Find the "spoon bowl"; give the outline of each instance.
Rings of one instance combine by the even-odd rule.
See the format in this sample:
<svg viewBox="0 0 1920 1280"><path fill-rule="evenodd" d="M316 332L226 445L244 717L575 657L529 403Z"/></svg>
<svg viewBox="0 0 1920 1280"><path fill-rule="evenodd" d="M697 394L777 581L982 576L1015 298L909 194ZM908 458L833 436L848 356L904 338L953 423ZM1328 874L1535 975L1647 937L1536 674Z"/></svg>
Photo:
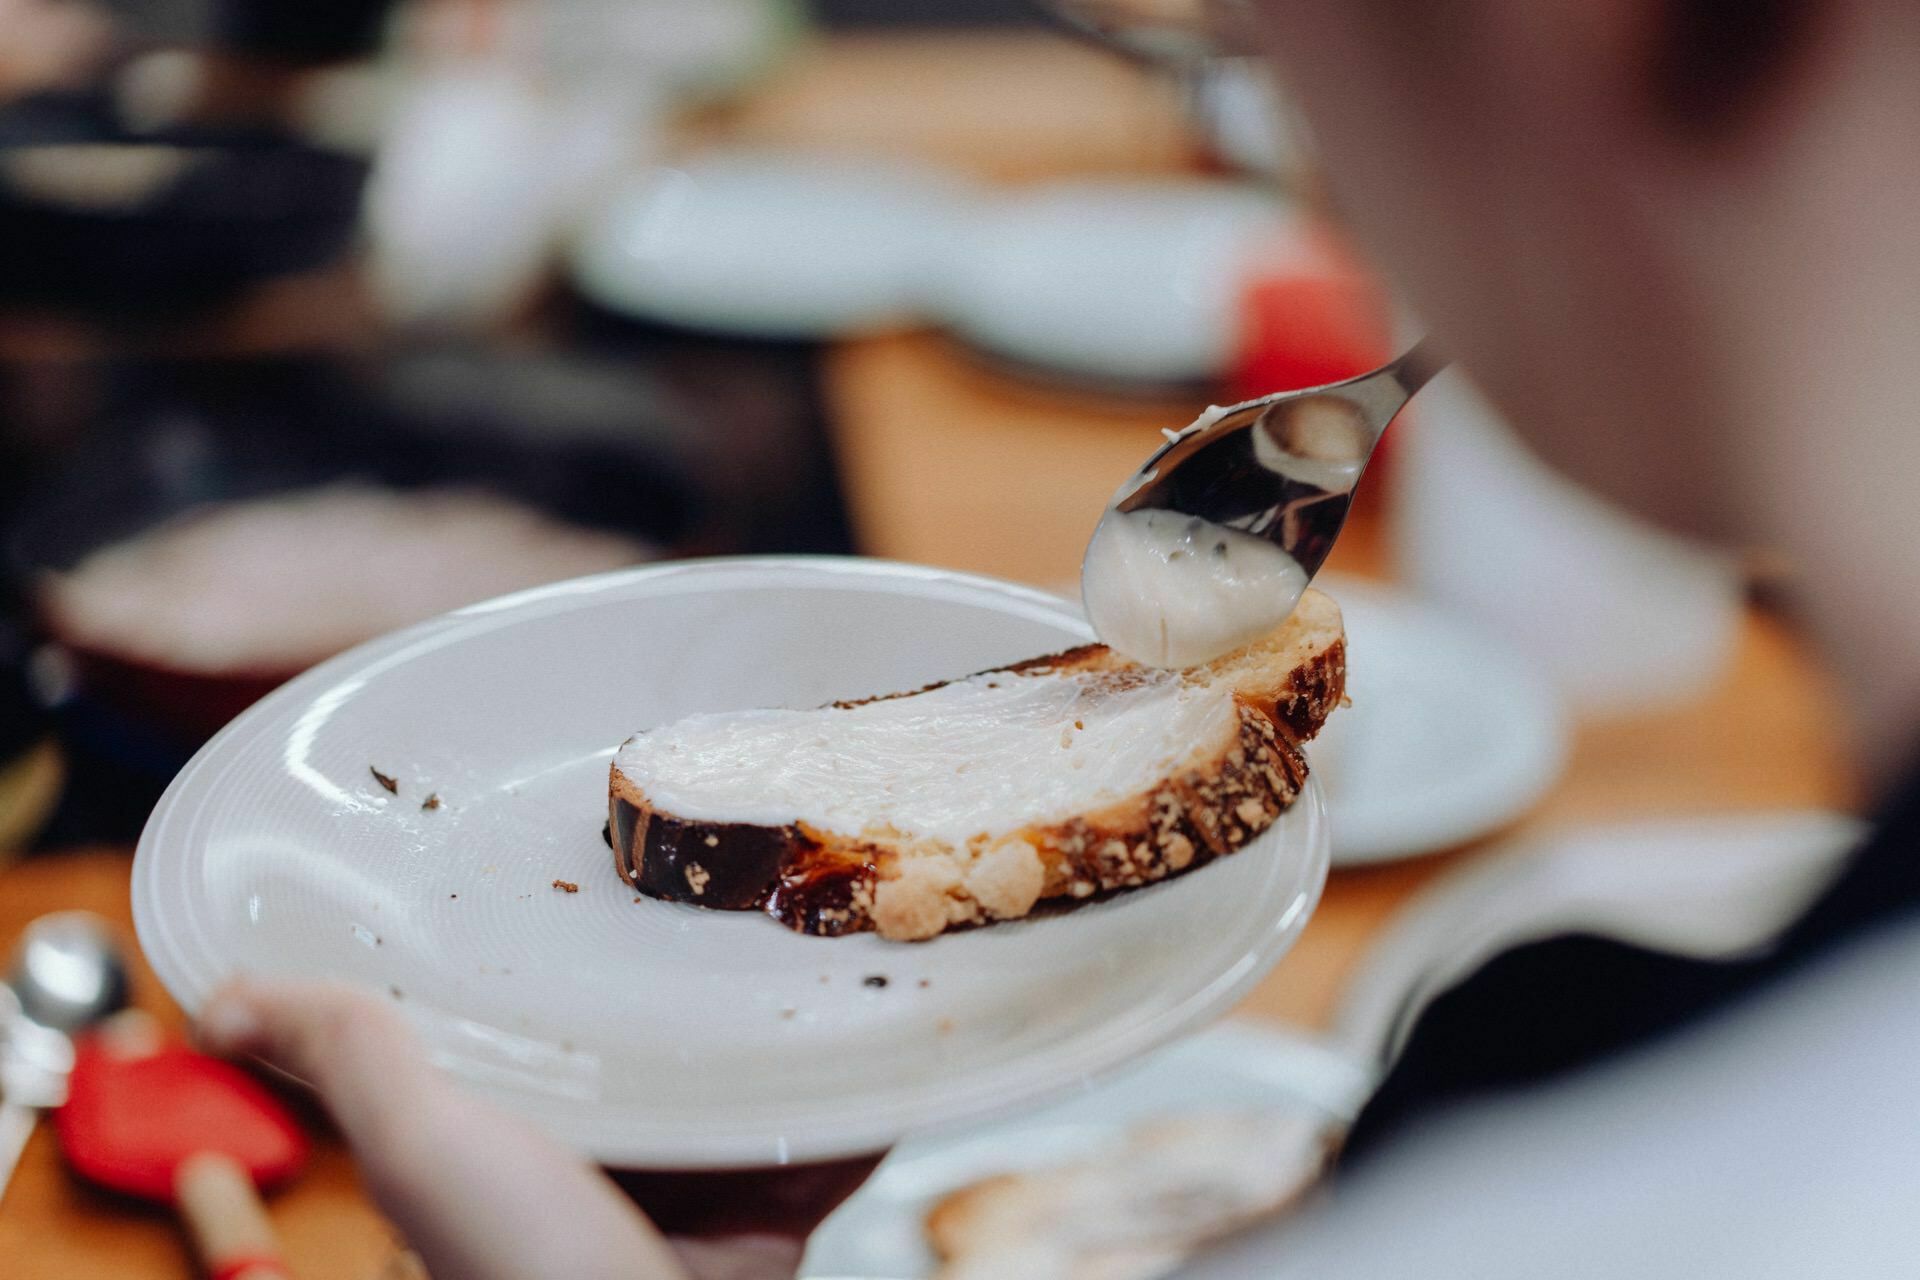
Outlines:
<svg viewBox="0 0 1920 1280"><path fill-rule="evenodd" d="M128 972L118 943L108 922L89 912L67 911L41 917L28 926L14 952L6 983L18 999L21 1015L42 1027L68 1035L97 1022L126 1006L129 992Z"/></svg>
<svg viewBox="0 0 1920 1280"><path fill-rule="evenodd" d="M1212 660L1271 631L1286 619L1326 560L1345 522L1354 489L1387 425L1443 364L1423 342L1380 370L1335 384L1279 394L1209 411L1182 432L1167 432L1167 441L1120 489L1094 532L1082 567L1082 596L1088 616L1101 640L1135 661L1162 667L1186 667Z"/></svg>
<svg viewBox="0 0 1920 1280"><path fill-rule="evenodd" d="M1310 580L1323 564L1345 520L1353 490L1387 426L1412 397L1444 364L1423 341L1380 370L1326 386L1279 393L1216 410L1173 436L1143 464L1112 504L1116 511L1166 510L1265 538L1290 555Z"/></svg>
<svg viewBox="0 0 1920 1280"><path fill-rule="evenodd" d="M62 1105L75 1059L73 1035L121 1010L128 1002L129 984L126 962L111 926L100 917L80 910L44 915L31 923L15 948L5 984L0 986L0 1198L33 1128L38 1110Z"/></svg>

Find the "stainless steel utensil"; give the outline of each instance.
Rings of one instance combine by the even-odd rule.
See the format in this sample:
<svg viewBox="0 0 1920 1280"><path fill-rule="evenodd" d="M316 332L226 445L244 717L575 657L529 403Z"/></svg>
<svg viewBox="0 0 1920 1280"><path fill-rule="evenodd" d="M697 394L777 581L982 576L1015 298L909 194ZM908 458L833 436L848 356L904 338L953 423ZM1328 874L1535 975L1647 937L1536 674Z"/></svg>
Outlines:
<svg viewBox="0 0 1920 1280"><path fill-rule="evenodd" d="M1326 386L1276 394L1230 406L1171 436L1122 489L1112 506L1121 513L1161 508L1268 539L1294 558L1310 581L1324 562L1345 521L1354 488L1385 429L1402 408L1446 363L1425 340L1380 370Z"/></svg>
<svg viewBox="0 0 1920 1280"><path fill-rule="evenodd" d="M30 924L16 947L5 985L0 985L0 1200L41 1109L59 1106L65 1099L67 1079L73 1064L72 1035L125 1007L128 995L128 972L110 924L89 912L71 911L44 915Z"/></svg>

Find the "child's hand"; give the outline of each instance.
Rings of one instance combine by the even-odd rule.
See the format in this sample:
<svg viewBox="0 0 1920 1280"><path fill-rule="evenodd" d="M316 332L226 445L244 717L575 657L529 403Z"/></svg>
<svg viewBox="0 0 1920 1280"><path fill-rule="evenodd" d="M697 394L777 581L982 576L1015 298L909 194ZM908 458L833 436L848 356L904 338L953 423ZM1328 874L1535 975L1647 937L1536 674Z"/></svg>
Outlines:
<svg viewBox="0 0 1920 1280"><path fill-rule="evenodd" d="M331 984L241 981L218 991L200 1014L200 1038L213 1052L255 1056L312 1084L352 1147L368 1189L438 1280L537 1280L548 1277L666 1280L770 1280L792 1276L799 1257L801 1240L771 1234L670 1244L599 1170L517 1119L460 1089L431 1066L413 1032L390 1005L354 990ZM751 1222L753 1206L741 1205L740 1219Z"/></svg>

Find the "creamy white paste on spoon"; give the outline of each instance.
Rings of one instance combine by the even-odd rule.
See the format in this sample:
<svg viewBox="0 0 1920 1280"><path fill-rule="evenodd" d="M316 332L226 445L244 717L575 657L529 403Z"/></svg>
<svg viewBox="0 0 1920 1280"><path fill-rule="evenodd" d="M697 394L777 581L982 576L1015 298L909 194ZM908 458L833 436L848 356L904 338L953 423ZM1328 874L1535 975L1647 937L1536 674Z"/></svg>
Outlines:
<svg viewBox="0 0 1920 1280"><path fill-rule="evenodd" d="M1307 575L1293 557L1266 539L1169 510L1147 509L1131 512L1108 509L1088 546L1082 573L1083 601L1089 620L1101 641L1132 660L1154 667L1187 667L1204 663L1262 637L1288 617L1308 584Z"/></svg>

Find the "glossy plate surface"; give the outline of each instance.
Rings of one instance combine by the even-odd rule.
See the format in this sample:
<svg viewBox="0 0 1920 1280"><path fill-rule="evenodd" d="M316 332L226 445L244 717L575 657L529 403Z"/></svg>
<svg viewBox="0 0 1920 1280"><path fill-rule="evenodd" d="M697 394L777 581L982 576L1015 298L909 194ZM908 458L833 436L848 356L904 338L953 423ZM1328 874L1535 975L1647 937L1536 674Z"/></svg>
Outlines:
<svg viewBox="0 0 1920 1280"><path fill-rule="evenodd" d="M1303 926L1325 878L1329 837L1317 787L1242 853L1174 881L1067 912L912 944L802 937L757 914L726 914L636 898L618 878L601 834L608 757L630 732L698 711L826 702L910 687L1082 642L1087 632L1076 610L1054 597L999 582L882 562L827 558L689 562L580 579L474 606L354 649L277 690L219 734L172 783L141 839L132 885L139 938L168 989L191 1011L231 973L335 978L389 993L419 1026L436 1062L604 1163L640 1167L731 1167L877 1150L922 1127L976 1117L1071 1085L1220 1015L1274 964Z"/></svg>

